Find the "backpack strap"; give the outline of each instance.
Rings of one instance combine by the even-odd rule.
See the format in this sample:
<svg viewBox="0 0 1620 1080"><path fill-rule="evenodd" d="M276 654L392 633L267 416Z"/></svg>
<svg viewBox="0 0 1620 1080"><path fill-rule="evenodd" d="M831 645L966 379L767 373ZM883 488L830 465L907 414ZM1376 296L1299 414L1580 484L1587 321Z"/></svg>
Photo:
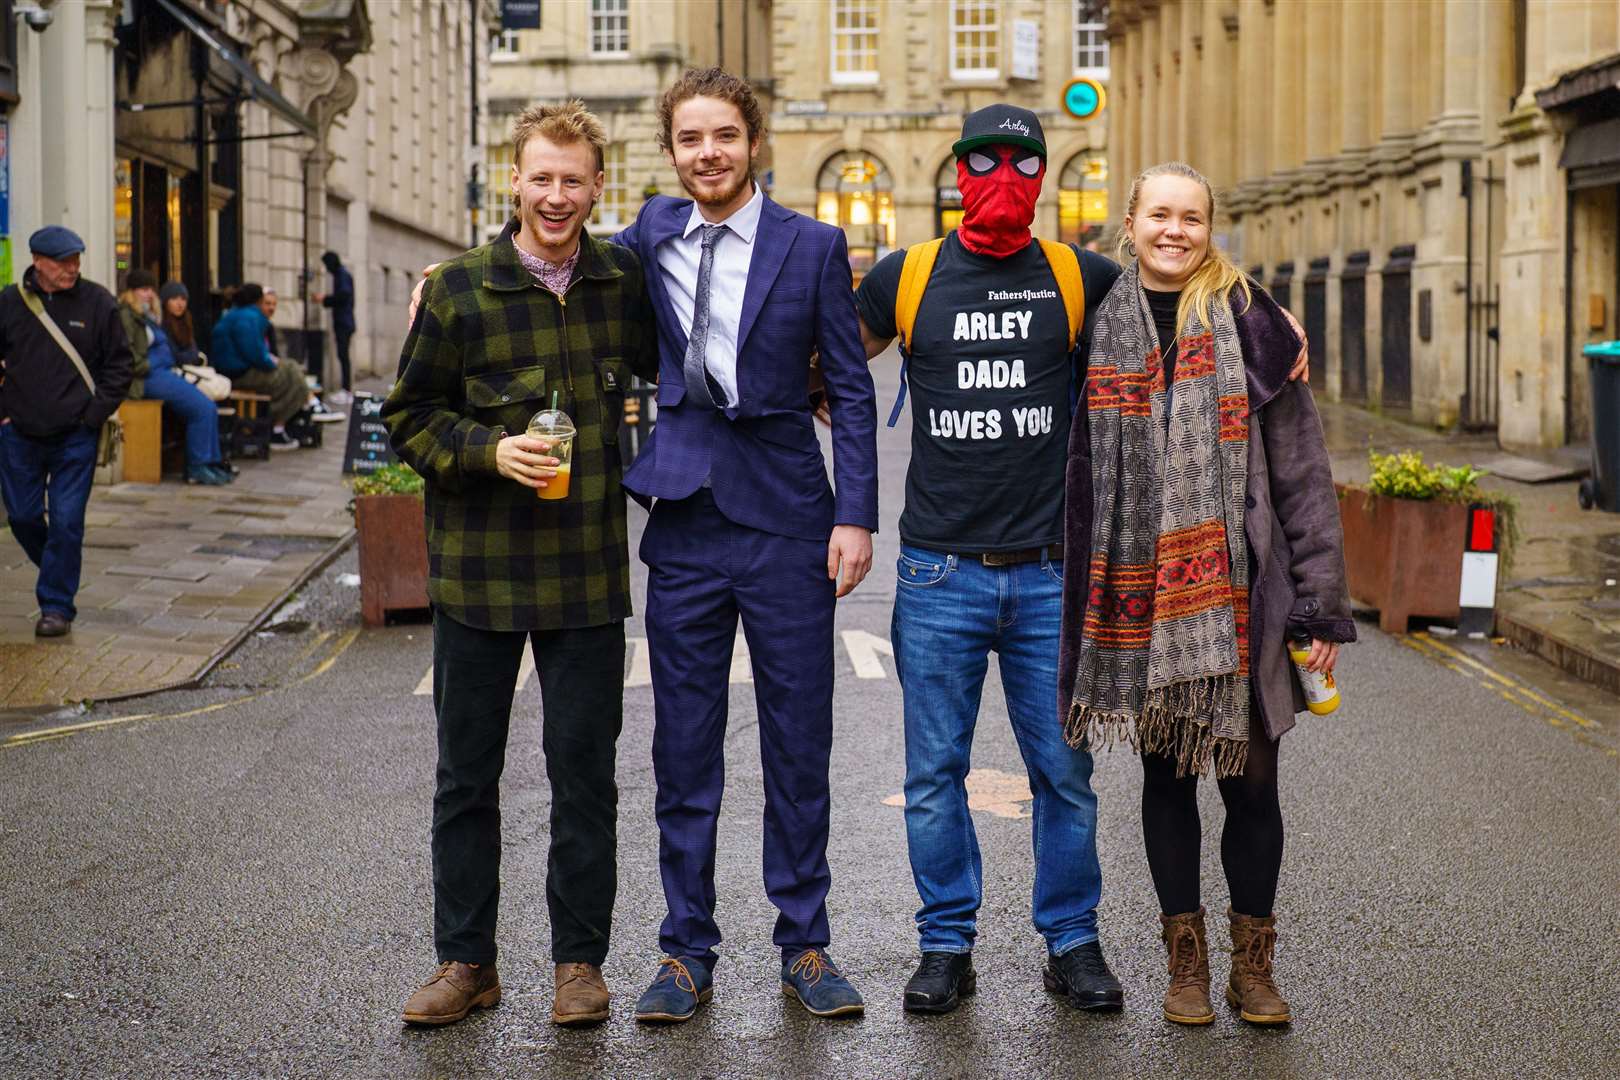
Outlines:
<svg viewBox="0 0 1620 1080"><path fill-rule="evenodd" d="M1041 246L1058 285L1068 319L1070 350L1076 347L1083 324L1085 305L1084 285L1078 256L1069 243L1040 239Z"/></svg>
<svg viewBox="0 0 1620 1080"><path fill-rule="evenodd" d="M895 427L903 409L907 391L907 368L914 327L923 294L926 288L944 238L936 238L924 243L911 246L906 251L896 298L895 321L902 360L899 391L886 426Z"/></svg>

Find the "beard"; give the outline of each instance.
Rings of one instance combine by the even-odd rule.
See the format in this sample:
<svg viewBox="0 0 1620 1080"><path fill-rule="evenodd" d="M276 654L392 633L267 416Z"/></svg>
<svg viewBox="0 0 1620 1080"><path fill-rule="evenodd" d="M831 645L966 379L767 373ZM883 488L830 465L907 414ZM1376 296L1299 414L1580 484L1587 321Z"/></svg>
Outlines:
<svg viewBox="0 0 1620 1080"><path fill-rule="evenodd" d="M752 190L755 180L753 169L749 167L735 182L716 192L706 190L696 190L686 182L686 177L681 177L683 187L696 203L711 207L723 206L736 199L743 190Z"/></svg>

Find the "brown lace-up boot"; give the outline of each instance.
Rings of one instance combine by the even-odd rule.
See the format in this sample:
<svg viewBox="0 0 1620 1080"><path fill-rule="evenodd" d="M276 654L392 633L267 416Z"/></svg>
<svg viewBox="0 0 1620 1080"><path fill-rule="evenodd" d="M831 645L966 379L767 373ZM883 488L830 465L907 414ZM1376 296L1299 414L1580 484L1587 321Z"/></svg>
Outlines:
<svg viewBox="0 0 1620 1080"><path fill-rule="evenodd" d="M501 998L501 989L495 964L474 965L460 962L444 962L439 964L431 978L406 1001L402 1014L404 1022L412 1024L440 1025L460 1021L474 1008L487 1008L498 1004Z"/></svg>
<svg viewBox="0 0 1620 1080"><path fill-rule="evenodd" d="M1205 929L1205 909L1201 907L1197 911L1171 916L1161 915L1162 938L1167 947L1170 982L1164 1001L1163 1012L1167 1020L1184 1025L1206 1025L1213 1021L1214 1013L1210 1000L1210 976Z"/></svg>
<svg viewBox="0 0 1620 1080"><path fill-rule="evenodd" d="M1232 941L1232 968L1226 992L1227 1002L1238 1009L1243 1020L1260 1025L1284 1024L1291 1021L1290 1009L1273 980L1273 956L1276 938L1275 917L1258 918L1241 915L1229 909Z"/></svg>
<svg viewBox="0 0 1620 1080"><path fill-rule="evenodd" d="M601 971L597 965L581 962L574 962L555 965L555 993L551 1017L555 1024L566 1026L584 1026L608 1019L610 995Z"/></svg>

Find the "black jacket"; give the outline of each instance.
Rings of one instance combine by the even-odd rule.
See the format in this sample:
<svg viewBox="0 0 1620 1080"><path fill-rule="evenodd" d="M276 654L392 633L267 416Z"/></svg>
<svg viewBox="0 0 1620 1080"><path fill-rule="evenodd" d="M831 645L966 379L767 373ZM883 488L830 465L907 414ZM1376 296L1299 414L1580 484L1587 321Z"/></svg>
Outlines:
<svg viewBox="0 0 1620 1080"><path fill-rule="evenodd" d="M38 439L65 435L80 426L96 430L113 414L128 392L132 376L132 355L113 294L82 277L71 289L45 294L36 288L33 267L26 269L21 285L7 286L0 294L0 362L4 363L4 381L0 385L0 419L10 419L19 433ZM93 398L74 364L24 302L18 289L25 287L41 297L45 310L78 351L98 388Z"/></svg>
<svg viewBox="0 0 1620 1080"><path fill-rule="evenodd" d="M348 269L340 265L332 273L334 287L332 293L323 297L322 305L332 310L334 331L338 333L354 333L356 328L354 309L355 296L353 278Z"/></svg>

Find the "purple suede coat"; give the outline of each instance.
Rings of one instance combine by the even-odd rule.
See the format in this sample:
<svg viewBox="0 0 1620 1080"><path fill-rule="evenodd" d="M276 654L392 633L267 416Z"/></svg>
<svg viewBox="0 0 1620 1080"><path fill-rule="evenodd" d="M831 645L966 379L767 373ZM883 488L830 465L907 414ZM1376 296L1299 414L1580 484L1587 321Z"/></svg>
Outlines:
<svg viewBox="0 0 1620 1080"><path fill-rule="evenodd" d="M1301 343L1283 313L1267 293L1251 281L1254 301L1246 308L1240 289L1231 298L1245 364L1251 416L1245 527L1250 563L1250 673L1252 694L1267 733L1273 741L1292 728L1305 701L1287 653L1286 638L1291 630L1334 643L1355 641L1356 632L1348 601L1340 513L1319 416L1307 384L1287 379ZM1066 478L1065 575L1059 678L1058 717L1067 717L1072 703L1081 631L1089 590L1094 499L1087 402L1083 396L1072 425Z"/></svg>

